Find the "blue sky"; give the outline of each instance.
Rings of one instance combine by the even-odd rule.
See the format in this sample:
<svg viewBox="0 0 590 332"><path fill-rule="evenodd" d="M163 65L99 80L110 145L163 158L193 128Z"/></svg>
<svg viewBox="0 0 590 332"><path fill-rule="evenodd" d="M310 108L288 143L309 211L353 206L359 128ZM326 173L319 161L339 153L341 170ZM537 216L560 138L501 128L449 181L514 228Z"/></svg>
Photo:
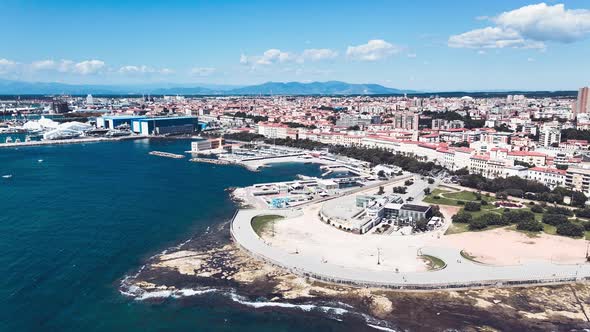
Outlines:
<svg viewBox="0 0 590 332"><path fill-rule="evenodd" d="M525 1L407 1L158 1L27 1L1 0L0 4L2 40L0 47L0 78L33 81L51 81L72 83L112 84L163 83L254 84L270 81L316 81L339 80L355 83L376 83L398 88L437 91L503 89L573 89L590 84L590 3L586 0L537 2Z"/></svg>

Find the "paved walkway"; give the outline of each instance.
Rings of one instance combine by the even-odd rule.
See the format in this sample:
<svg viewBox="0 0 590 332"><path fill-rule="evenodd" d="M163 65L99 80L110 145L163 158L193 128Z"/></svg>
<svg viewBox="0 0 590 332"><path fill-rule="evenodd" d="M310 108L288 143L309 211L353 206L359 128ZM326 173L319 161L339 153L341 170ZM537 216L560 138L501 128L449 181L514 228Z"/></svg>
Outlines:
<svg viewBox="0 0 590 332"><path fill-rule="evenodd" d="M417 272L374 271L350 268L335 265L322 261L321 257L312 257L301 254L285 251L278 248L268 246L254 231L251 226L251 219L257 215L272 214L279 214L289 218L302 214L298 209L282 210L272 210L239 210L232 221L231 232L234 239L240 246L256 257L284 268L296 274L306 276L325 281L366 286L374 286L405 289L465 288L470 287L552 283L567 282L583 280L590 280L590 264L556 264L544 261L507 266L495 266L480 264L466 259L461 256L459 250L454 248L432 247L421 248L419 252L424 255L430 255L442 259L446 264L445 268L437 271ZM338 248L327 248L327 250L338 250Z"/></svg>

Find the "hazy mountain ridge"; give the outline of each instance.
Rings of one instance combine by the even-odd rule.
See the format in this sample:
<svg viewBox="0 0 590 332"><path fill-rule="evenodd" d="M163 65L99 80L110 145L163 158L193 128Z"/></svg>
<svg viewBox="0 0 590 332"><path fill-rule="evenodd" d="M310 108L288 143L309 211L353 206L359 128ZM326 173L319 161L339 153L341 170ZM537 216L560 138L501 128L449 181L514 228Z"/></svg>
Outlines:
<svg viewBox="0 0 590 332"><path fill-rule="evenodd" d="M193 95L312 95L362 95L411 93L416 91L394 89L377 84L354 84L337 81L303 83L299 82L269 82L257 85L243 86L217 85L164 84L134 85L96 85L31 82L0 80L0 94L12 95L23 94L70 94L74 95L93 94L148 94L161 95L170 94Z"/></svg>

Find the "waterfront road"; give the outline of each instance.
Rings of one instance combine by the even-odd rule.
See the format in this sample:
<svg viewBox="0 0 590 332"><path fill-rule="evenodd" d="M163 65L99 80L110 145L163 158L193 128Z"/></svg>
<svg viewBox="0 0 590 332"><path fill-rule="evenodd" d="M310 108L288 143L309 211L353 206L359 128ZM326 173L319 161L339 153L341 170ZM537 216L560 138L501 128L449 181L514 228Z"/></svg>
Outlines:
<svg viewBox="0 0 590 332"><path fill-rule="evenodd" d="M231 233L236 243L255 257L288 270L296 274L326 281L363 286L373 286L403 289L446 289L492 286L545 284L586 280L590 280L590 264L557 264L546 261L529 262L518 265L502 266L494 266L477 263L464 258L456 248L434 247L423 247L418 250L419 254L433 256L441 259L447 264L444 268L436 271L414 272L379 271L345 267L331 264L322 260L321 257L307 256L300 253L288 252L275 247L271 247L255 233L251 226L251 221L254 216L267 214L282 215L287 218L298 216L302 214L301 210L296 209L282 210L239 210L234 217L231 226ZM338 248L326 248L326 250L338 250Z"/></svg>

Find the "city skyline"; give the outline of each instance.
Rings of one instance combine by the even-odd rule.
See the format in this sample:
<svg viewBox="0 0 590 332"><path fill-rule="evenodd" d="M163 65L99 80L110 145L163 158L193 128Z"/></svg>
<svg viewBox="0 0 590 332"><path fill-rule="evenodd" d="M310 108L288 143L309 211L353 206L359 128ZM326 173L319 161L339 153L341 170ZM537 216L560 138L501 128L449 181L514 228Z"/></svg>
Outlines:
<svg viewBox="0 0 590 332"><path fill-rule="evenodd" d="M108 1L80 4L65 0L49 4L38 1L8 1L0 4L0 10L5 14L0 26L7 33L0 55L0 79L78 84L124 84L155 83L250 85L271 81L287 82L342 81L353 83L374 83L394 88L428 91L479 90L575 90L589 84L590 70L584 63L584 54L590 54L590 11L584 1L537 2L525 1L500 1L474 4L466 1L449 6L433 1L405 4L376 1L360 6L330 2L316 4L311 2L275 3L267 1L245 2L203 2L175 1L164 4L132 1L123 3Z"/></svg>

